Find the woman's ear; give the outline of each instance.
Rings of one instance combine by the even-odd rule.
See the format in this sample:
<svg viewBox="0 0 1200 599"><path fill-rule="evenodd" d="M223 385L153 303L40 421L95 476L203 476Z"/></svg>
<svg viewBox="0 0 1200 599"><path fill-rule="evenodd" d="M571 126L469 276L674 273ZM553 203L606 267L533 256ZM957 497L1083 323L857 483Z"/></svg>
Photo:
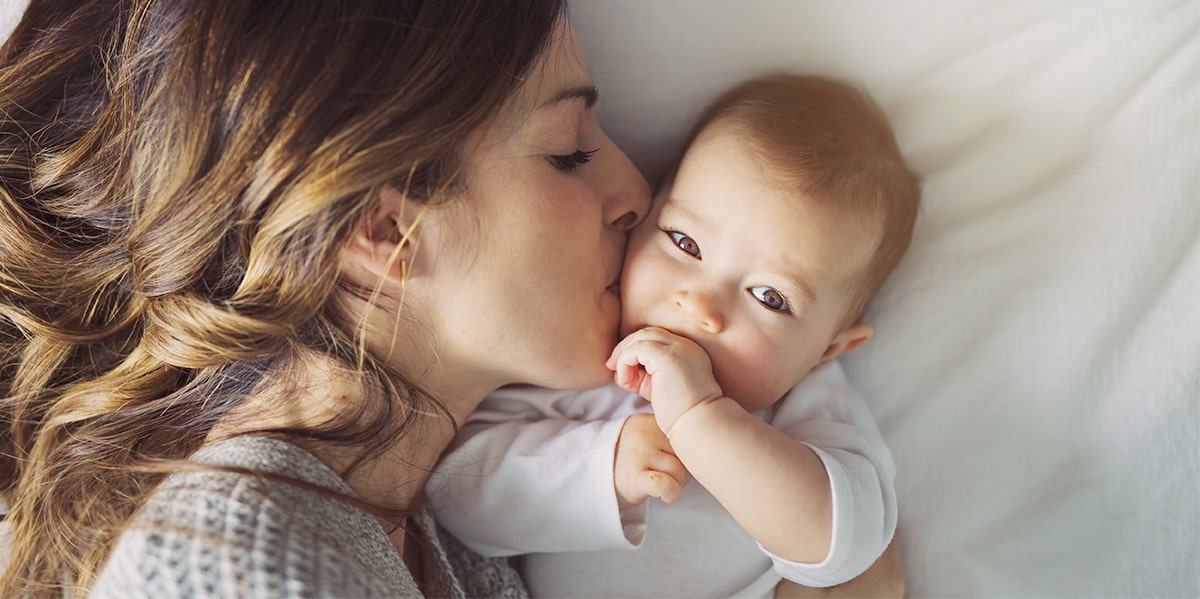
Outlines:
<svg viewBox="0 0 1200 599"><path fill-rule="evenodd" d="M415 257L420 238L417 225L428 207L409 200L404 194L390 186L380 192L377 204L367 212L355 228L346 250L346 257L358 267L378 277L401 283L412 275Z"/></svg>
<svg viewBox="0 0 1200 599"><path fill-rule="evenodd" d="M858 322L846 328L833 339L819 360L818 365L827 362L843 354L854 350L867 341L873 335L873 327L864 323Z"/></svg>

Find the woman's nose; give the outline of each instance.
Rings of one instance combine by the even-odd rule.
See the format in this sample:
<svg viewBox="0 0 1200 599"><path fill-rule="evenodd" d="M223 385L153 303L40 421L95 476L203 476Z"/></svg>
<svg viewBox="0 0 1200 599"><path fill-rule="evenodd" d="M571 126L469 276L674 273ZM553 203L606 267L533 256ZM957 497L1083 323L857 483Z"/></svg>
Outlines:
<svg viewBox="0 0 1200 599"><path fill-rule="evenodd" d="M710 295L694 291L678 291L673 295L672 300L676 308L692 323L702 331L712 334L718 333L723 330L723 321L715 299Z"/></svg>
<svg viewBox="0 0 1200 599"><path fill-rule="evenodd" d="M651 200L649 186L646 180L629 158L613 144L613 159L609 182L611 186L606 194L605 221L609 226L622 232L627 232L639 223L649 211Z"/></svg>

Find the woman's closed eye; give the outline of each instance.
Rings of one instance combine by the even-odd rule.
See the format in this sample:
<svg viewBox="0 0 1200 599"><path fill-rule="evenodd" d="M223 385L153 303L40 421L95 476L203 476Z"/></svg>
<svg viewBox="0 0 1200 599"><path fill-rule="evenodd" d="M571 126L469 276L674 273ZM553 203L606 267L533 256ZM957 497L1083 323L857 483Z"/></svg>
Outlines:
<svg viewBox="0 0 1200 599"><path fill-rule="evenodd" d="M599 151L599 147L593 150L578 150L572 153L564 155L553 155L548 157L548 161L556 168L563 171L570 172L575 170L591 161L592 157Z"/></svg>
<svg viewBox="0 0 1200 599"><path fill-rule="evenodd" d="M679 231L667 230L663 230L671 239L675 246L689 255L698 259L701 258L701 254L700 249L696 241L689 236Z"/></svg>
<svg viewBox="0 0 1200 599"><path fill-rule="evenodd" d="M791 313L791 307L785 296L777 290L773 288L765 286L759 286L748 289L749 291L761 305L770 310L776 312L787 313Z"/></svg>

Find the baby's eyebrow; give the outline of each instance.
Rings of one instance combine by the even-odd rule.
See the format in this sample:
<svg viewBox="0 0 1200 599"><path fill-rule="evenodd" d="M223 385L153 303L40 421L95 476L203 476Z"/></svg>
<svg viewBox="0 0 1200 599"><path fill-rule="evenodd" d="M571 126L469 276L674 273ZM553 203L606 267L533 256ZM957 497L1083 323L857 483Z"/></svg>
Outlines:
<svg viewBox="0 0 1200 599"><path fill-rule="evenodd" d="M797 274L792 273L787 276L787 280L805 296L810 303L816 303L816 295L813 289L804 278Z"/></svg>
<svg viewBox="0 0 1200 599"><path fill-rule="evenodd" d="M678 213L694 224L702 227L705 223L704 219L696 212L688 207L682 202L673 197L668 197L663 204L664 211L670 210Z"/></svg>

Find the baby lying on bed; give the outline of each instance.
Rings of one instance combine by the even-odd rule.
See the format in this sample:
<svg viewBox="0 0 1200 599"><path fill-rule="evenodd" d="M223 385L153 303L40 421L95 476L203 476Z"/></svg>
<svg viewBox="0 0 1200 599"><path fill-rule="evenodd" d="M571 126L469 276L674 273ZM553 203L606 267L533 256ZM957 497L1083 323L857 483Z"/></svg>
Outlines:
<svg viewBox="0 0 1200 599"><path fill-rule="evenodd" d="M485 556L525 554L521 567L532 594L543 596L770 596L782 577L806 586L829 586L850 580L870 566L892 539L897 516L893 461L864 402L848 384L835 358L867 341L873 329L858 320L878 288L908 247L920 193L918 182L900 155L887 120L870 99L847 83L818 77L776 76L744 83L717 99L695 128L684 155L659 191L652 211L632 234L622 278L622 339L608 359L616 384L579 393L510 386L491 395L464 427L462 441L429 482L429 497L443 525ZM701 484L686 486L689 474Z"/></svg>

